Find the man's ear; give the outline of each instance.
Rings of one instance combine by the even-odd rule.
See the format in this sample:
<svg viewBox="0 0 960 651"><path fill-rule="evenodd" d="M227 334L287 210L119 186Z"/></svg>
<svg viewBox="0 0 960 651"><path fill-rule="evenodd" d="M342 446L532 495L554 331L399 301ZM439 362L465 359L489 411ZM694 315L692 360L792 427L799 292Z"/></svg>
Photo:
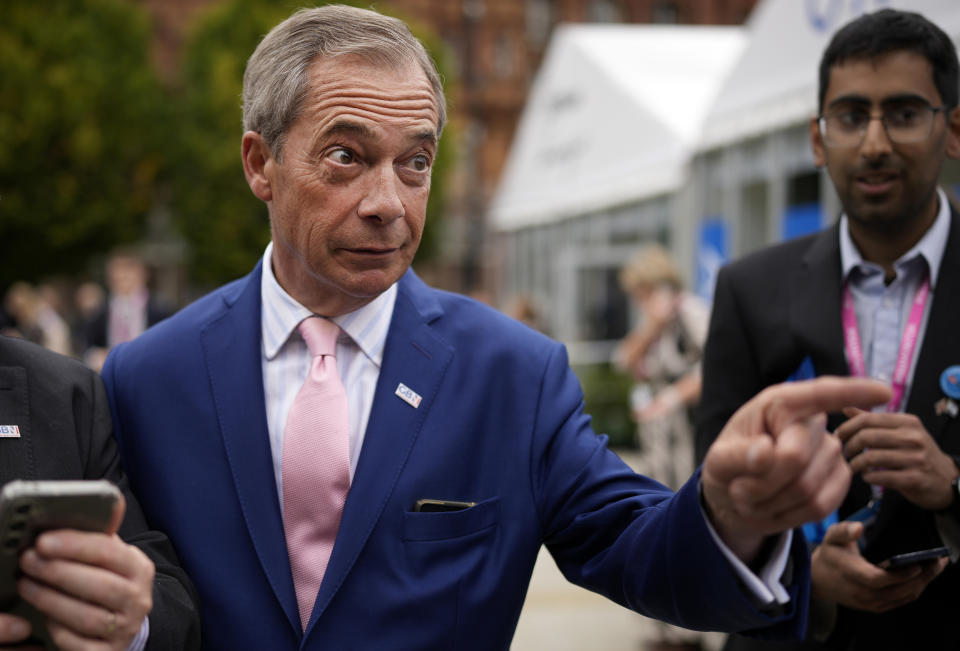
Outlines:
<svg viewBox="0 0 960 651"><path fill-rule="evenodd" d="M267 202L272 200L271 176L270 171L275 163L270 150L260 134L252 131L248 131L243 134L241 148L241 155L245 177L254 195L263 201Z"/></svg>
<svg viewBox="0 0 960 651"><path fill-rule="evenodd" d="M960 158L960 107L955 107L948 113L947 128L946 155L950 158L956 159Z"/></svg>
<svg viewBox="0 0 960 651"><path fill-rule="evenodd" d="M822 135L819 128L818 118L812 117L809 124L809 136L815 165L819 168L826 166L826 160Z"/></svg>

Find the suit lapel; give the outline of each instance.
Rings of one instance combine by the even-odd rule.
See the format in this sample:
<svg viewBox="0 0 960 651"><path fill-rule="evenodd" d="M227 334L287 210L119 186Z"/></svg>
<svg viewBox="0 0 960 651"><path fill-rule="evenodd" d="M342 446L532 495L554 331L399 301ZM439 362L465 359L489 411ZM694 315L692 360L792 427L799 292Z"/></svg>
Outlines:
<svg viewBox="0 0 960 651"><path fill-rule="evenodd" d="M846 376L850 374L844 350L841 312L842 302L842 268L839 241L839 224L835 224L814 237L811 245L803 257L794 282L790 286L794 293L791 299L791 327L799 342L799 347L810 356L817 376L827 375ZM842 517L867 503L870 497L870 488L858 475L853 478L849 492L841 509ZM842 419L834 415L828 425L833 430Z"/></svg>
<svg viewBox="0 0 960 651"><path fill-rule="evenodd" d="M307 635L348 575L380 517L434 401L444 373L455 351L437 336L428 323L443 314L429 290L410 270L401 280L384 352L383 362L356 472L347 499L336 541L307 631ZM415 408L394 394L401 382L422 397L420 404Z"/></svg>
<svg viewBox="0 0 960 651"><path fill-rule="evenodd" d="M260 264L248 277L235 298L228 298L226 311L201 331L201 339L227 458L232 472L240 506L254 547L270 583L292 626L300 633L300 624L276 487L266 419L261 360L261 298L260 291L261 269Z"/></svg>
<svg viewBox="0 0 960 651"><path fill-rule="evenodd" d="M947 424L955 420L935 413L934 404L944 395L939 385L940 374L949 366L960 364L960 348L957 344L960 331L960 262L960 218L951 209L951 225L934 292L926 329L914 372L910 395L906 411L917 415L934 438L954 454L960 454L960 445L949 441L938 441Z"/></svg>
<svg viewBox="0 0 960 651"><path fill-rule="evenodd" d="M790 322L793 333L799 340L801 350L807 351L811 358L817 375L849 375L843 348L841 313L841 269L838 226L836 225L817 235L801 261L795 280L790 285L792 292L790 299Z"/></svg>
<svg viewBox="0 0 960 651"><path fill-rule="evenodd" d="M34 433L30 417L28 376L25 368L17 366L0 366L0 425L18 427L20 432L19 438L9 437L0 438L0 477L11 478L36 479L36 467L34 461Z"/></svg>

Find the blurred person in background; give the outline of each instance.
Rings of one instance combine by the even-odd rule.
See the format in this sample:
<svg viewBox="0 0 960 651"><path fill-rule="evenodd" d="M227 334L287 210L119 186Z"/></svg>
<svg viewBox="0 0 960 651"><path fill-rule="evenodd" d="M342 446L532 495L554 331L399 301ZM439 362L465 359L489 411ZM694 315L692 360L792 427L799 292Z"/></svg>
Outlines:
<svg viewBox="0 0 960 651"><path fill-rule="evenodd" d="M699 298L683 289L682 278L667 249L657 243L645 246L620 272L620 285L640 313L640 321L615 350L613 360L615 367L631 376L636 383L630 393L631 414L637 423L638 455L636 465L638 471L663 483L675 490L687 480L695 469L692 412L700 396L700 363L708 325L709 309ZM649 650L693 650L702 648L701 635L658 622L659 640L647 645Z"/></svg>
<svg viewBox="0 0 960 651"><path fill-rule="evenodd" d="M71 323L71 335L75 351L79 356L83 356L87 348L87 333L88 325L104 308L106 301L106 292L102 285L94 281L85 281L76 287L73 296L73 317Z"/></svg>
<svg viewBox="0 0 960 651"><path fill-rule="evenodd" d="M855 478L837 515L805 527L814 550L810 637L791 648L836 650L917 649L943 651L960 649L960 629L954 620L960 610L960 506L960 345L960 219L938 182L946 158L960 158L960 65L953 40L941 29L918 13L883 10L856 18L836 32L820 58L818 116L810 120L809 133L815 164L826 168L843 208L839 219L827 229L756 252L723 268L719 273L705 356L698 448L704 451L742 401L786 378L845 375L873 377L890 384L894 398L874 412L849 409L832 417L829 425L843 445ZM953 563L939 558L900 569L884 569L885 558L947 545ZM782 649L786 647L732 636L727 649Z"/></svg>
<svg viewBox="0 0 960 651"><path fill-rule="evenodd" d="M642 472L675 489L685 481L695 469L694 458L692 413L700 397L701 385L700 363L708 326L709 308L698 297L683 289L682 279L667 249L655 244L644 248L620 272L620 285L640 312L639 324L622 340L612 356L615 367L630 375L637 383L631 392L631 412L638 425L638 441L641 451Z"/></svg>
<svg viewBox="0 0 960 651"><path fill-rule="evenodd" d="M91 318L86 327L86 348L83 357L88 366L99 371L109 350L118 344L133 340L149 327L170 315L169 310L153 297L148 287L148 270L144 261L134 250L125 248L114 251L106 261L106 278L108 296L100 311Z"/></svg>
<svg viewBox="0 0 960 651"><path fill-rule="evenodd" d="M546 334L546 330L541 316L541 312L534 298L528 294L519 294L512 297L507 303L504 309L504 313L531 328Z"/></svg>
<svg viewBox="0 0 960 651"><path fill-rule="evenodd" d="M4 308L14 322L7 334L20 337L41 345L46 348L63 355L72 355L70 331L66 322L49 302L30 283L19 281L11 285L4 296Z"/></svg>

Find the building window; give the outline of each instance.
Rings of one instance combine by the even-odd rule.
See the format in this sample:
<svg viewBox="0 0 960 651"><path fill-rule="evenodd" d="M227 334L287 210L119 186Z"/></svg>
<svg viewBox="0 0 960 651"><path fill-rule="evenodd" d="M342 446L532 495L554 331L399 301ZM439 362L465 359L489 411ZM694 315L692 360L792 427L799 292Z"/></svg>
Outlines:
<svg viewBox="0 0 960 651"><path fill-rule="evenodd" d="M515 69L515 60L513 48L513 41L507 33L502 32L497 35L493 45L493 56L494 74L501 78L507 78L513 76Z"/></svg>
<svg viewBox="0 0 960 651"><path fill-rule="evenodd" d="M479 21L484 16L486 9L484 0L463 0L462 9L463 16L468 20Z"/></svg>
<svg viewBox="0 0 960 651"><path fill-rule="evenodd" d="M525 19L526 35L529 42L539 47L545 45L549 37L553 19L550 0L526 0Z"/></svg>
<svg viewBox="0 0 960 651"><path fill-rule="evenodd" d="M679 22L679 13L675 2L669 1L662 1L654 4L652 11L651 22L659 24L675 24Z"/></svg>
<svg viewBox="0 0 960 651"><path fill-rule="evenodd" d="M593 0L588 4L587 11L587 17L589 22L600 23L615 23L622 22L622 16L618 4L612 0Z"/></svg>

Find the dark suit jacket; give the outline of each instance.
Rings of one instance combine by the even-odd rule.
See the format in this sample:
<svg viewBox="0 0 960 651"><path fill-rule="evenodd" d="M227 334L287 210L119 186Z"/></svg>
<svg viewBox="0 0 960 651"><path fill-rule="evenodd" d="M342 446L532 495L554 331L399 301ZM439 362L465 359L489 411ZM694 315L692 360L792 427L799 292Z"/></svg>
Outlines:
<svg viewBox="0 0 960 651"><path fill-rule="evenodd" d="M766 386L784 381L809 357L817 375L849 375L844 353L841 320L841 268L838 224L824 231L763 250L725 267L719 274L703 366L703 386L697 435L697 451L700 458L735 409ZM952 213L949 237L934 291L926 333L920 349L906 411L918 416L945 453L960 455L960 423L955 419L935 414L934 403L943 396L938 383L942 371L960 360L960 218ZM960 629L950 619L960 611L960 572L952 565L928 587L918 601L880 616L841 610L834 642L835 648L847 648L846 641L855 636L858 648L879 649L893 648L960 649ZM941 545L932 513L915 507L894 491L886 491L876 529L865 554L875 562L893 553ZM839 512L842 519L869 501L869 487L857 476ZM929 644L916 646L922 639L928 635Z"/></svg>
<svg viewBox="0 0 960 651"><path fill-rule="evenodd" d="M199 619L194 591L165 535L150 529L121 469L105 394L99 377L80 363L19 339L0 337L0 424L20 426L20 438L0 438L0 483L15 479L107 479L120 487L126 499L126 515L118 534L125 540L143 550L156 566L148 648L162 651L200 648Z"/></svg>
<svg viewBox="0 0 960 651"><path fill-rule="evenodd" d="M305 636L301 633L268 439L261 358L261 266L250 275L209 295L112 353L103 369L123 455L148 516L170 534L200 593L206 649L488 650L509 648L539 547L545 542L567 578L632 608L691 627L710 629L752 629L772 625L769 634L797 634L806 615L798 609L769 617L755 610L711 538L699 510L697 477L673 496L665 487L633 473L590 428L582 407L582 394L561 345L468 298L429 289L410 271L401 279L365 439L331 558ZM413 512L421 497L477 502L468 510L438 513ZM793 551L798 577L791 590L797 604L806 603L808 557L802 541ZM394 393L401 382L423 397L416 409Z"/></svg>
<svg viewBox="0 0 960 651"><path fill-rule="evenodd" d="M83 330L84 344L80 352L92 347L108 348L109 301L109 297L103 308L90 319L84 326ZM170 311L152 297L148 301L146 308L147 314L146 322L147 328L170 316Z"/></svg>

